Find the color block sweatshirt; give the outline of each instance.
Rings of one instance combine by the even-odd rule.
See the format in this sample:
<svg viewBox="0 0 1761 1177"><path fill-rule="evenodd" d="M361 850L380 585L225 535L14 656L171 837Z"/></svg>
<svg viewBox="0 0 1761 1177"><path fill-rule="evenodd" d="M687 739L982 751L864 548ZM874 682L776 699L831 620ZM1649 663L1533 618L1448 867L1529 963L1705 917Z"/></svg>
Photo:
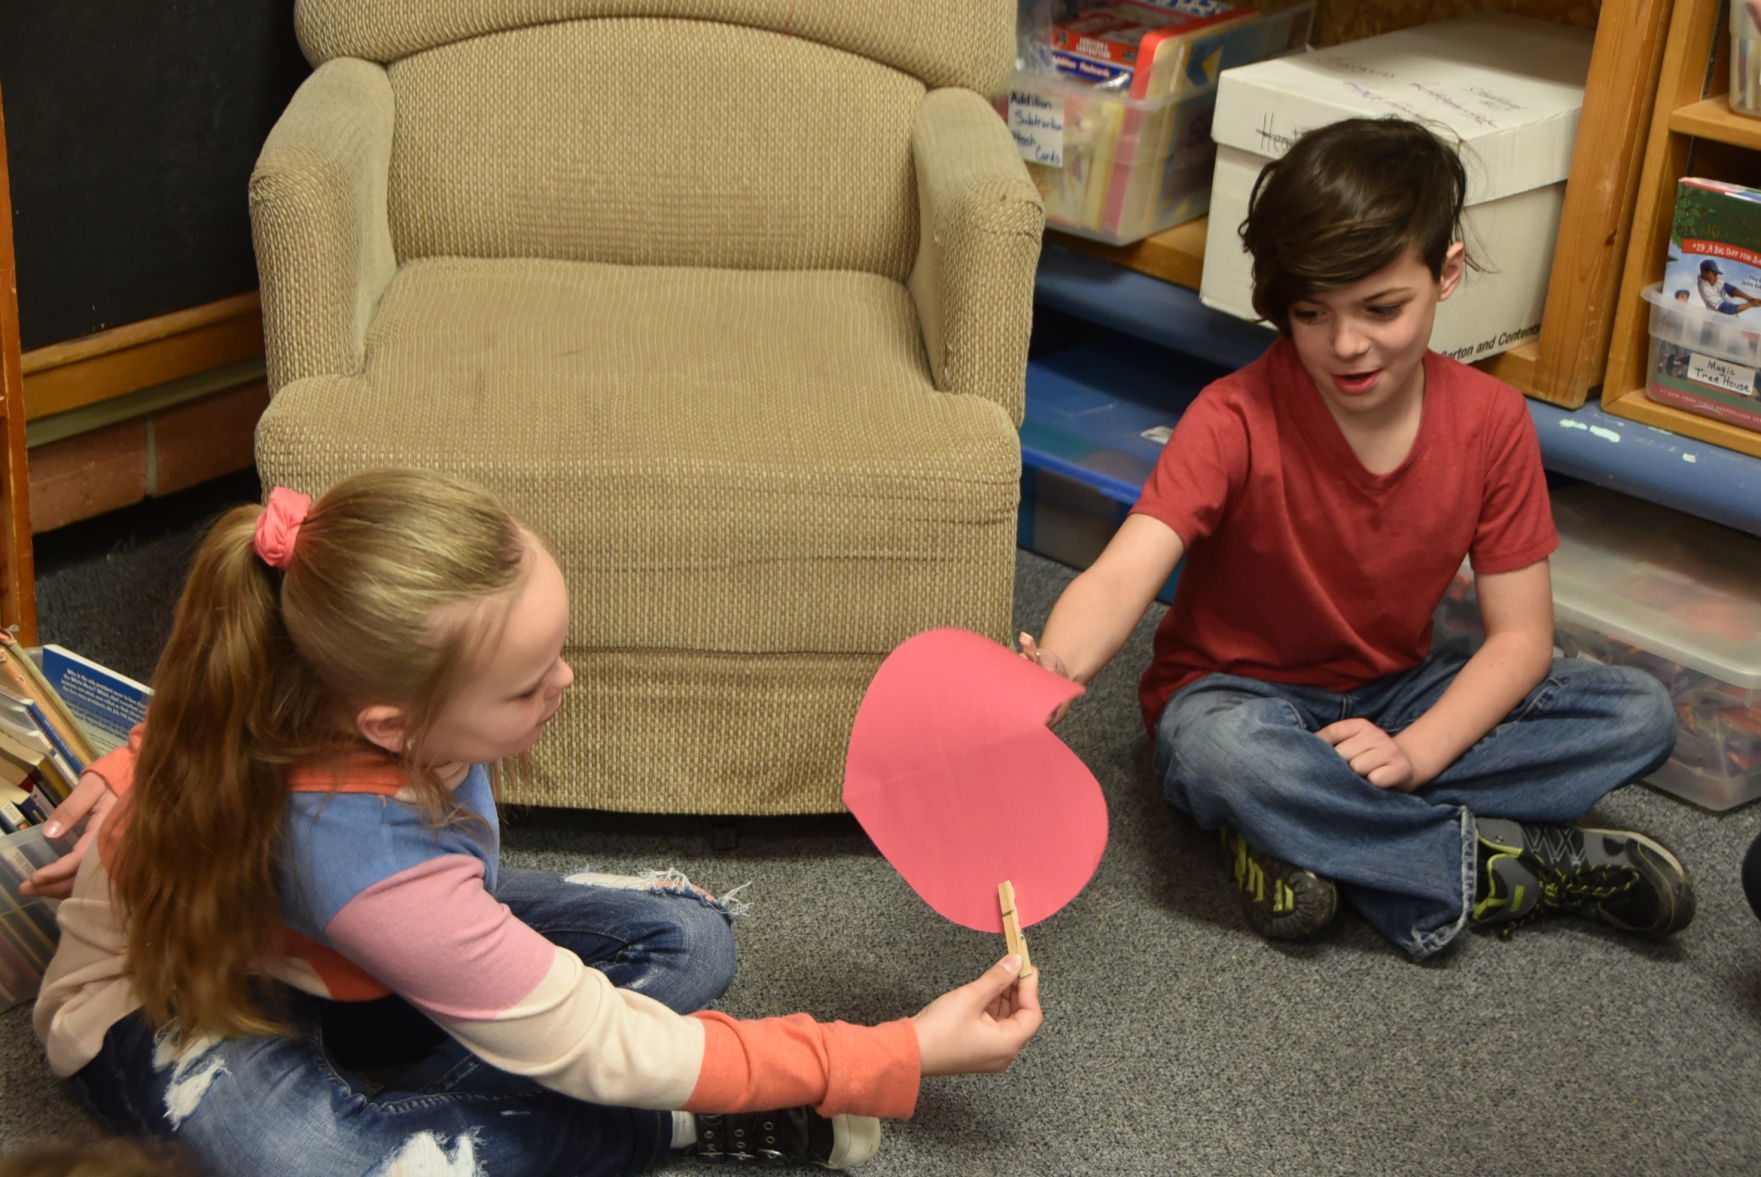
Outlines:
<svg viewBox="0 0 1761 1177"><path fill-rule="evenodd" d="M364 758L337 769L297 770L290 787L282 857L282 930L280 951L261 963L261 971L311 994L338 1000L368 1000L396 992L488 1063L583 1100L616 1106L703 1111L753 1110L811 1104L824 1114L911 1115L921 1072L915 1031L908 1019L873 1027L817 1022L804 1015L740 1021L712 1011L684 1016L641 994L615 988L605 976L521 922L493 895L499 852L499 826L486 770L474 766L454 792L456 801L479 819L435 829L425 821L396 765ZM57 1074L70 1075L97 1055L109 1026L140 1008L124 970L124 914L114 900L101 854L92 853L82 862L72 896L60 905L61 940L38 997L33 1022ZM91 766L120 797L131 786L140 730L129 743Z"/></svg>

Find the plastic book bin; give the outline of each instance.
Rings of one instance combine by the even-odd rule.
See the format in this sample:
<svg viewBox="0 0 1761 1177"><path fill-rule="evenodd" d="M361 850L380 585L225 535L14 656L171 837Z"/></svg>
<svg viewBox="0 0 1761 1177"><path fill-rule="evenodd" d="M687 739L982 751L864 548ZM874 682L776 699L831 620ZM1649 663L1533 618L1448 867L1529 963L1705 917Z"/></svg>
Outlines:
<svg viewBox="0 0 1761 1177"><path fill-rule="evenodd" d="M1152 26L1165 21L1165 41L1143 28L1111 40L1098 25L1082 36L1083 21L1059 29L1051 56L1055 69L1017 71L1003 112L1043 200L1047 224L1065 232L1118 245L1132 243L1165 229L1206 215L1216 149L1209 132L1223 70L1289 53L1307 42L1316 5L1306 1L1273 7L1240 6L1233 12L1157 14L1147 7L1137 13ZM1097 12L1088 15L1105 25L1110 15Z"/></svg>
<svg viewBox="0 0 1761 1177"><path fill-rule="evenodd" d="M1761 428L1761 319L1709 310L1698 301L1679 301L1658 283L1641 292L1650 305L1650 346L1646 393L1654 400L1751 429Z"/></svg>
<svg viewBox="0 0 1761 1177"><path fill-rule="evenodd" d="M1205 385L1227 373L1224 367L1190 359L1172 363L1166 350L1133 339L1111 335L1041 355L1029 362L1026 386L1027 413L1021 429L1022 498L1018 521L1018 546L1080 569L1089 566L1106 546L1135 503L1182 411ZM1171 603L1177 573L1159 590L1158 600Z"/></svg>
<svg viewBox="0 0 1761 1177"><path fill-rule="evenodd" d="M1761 643L1761 540L1649 503L1585 484L1556 491L1552 500L1562 544L1551 560L1557 644L1563 654L1643 669L1668 686L1681 725L1673 756L1647 783L1711 811L1726 811L1761 797ZM1464 568L1438 608L1433 644L1445 649L1472 650L1481 637L1471 584Z"/></svg>
<svg viewBox="0 0 1761 1177"><path fill-rule="evenodd" d="M1138 100L1053 76L1018 74L1013 82L1008 116L1019 137L1023 125L1037 122L1041 148L1025 162L1043 198L1047 225L1076 235L1123 245L1207 213L1214 149L1207 134L1216 95L1214 87L1194 96Z"/></svg>
<svg viewBox="0 0 1761 1177"><path fill-rule="evenodd" d="M1730 42L1729 82L1728 101L1732 110L1745 115L1761 117L1761 36L1743 0L1730 0L1729 22Z"/></svg>

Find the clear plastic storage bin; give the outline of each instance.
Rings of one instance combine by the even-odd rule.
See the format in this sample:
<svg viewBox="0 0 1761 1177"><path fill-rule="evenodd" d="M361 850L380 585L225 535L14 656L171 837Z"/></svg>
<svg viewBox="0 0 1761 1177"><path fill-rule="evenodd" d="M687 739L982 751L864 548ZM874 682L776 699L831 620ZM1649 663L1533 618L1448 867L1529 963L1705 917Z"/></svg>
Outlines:
<svg viewBox="0 0 1761 1177"><path fill-rule="evenodd" d="M1761 429L1761 308L1754 318L1711 310L1695 300L1693 291L1666 292L1659 283L1641 292L1650 305L1651 345L1646 391L1654 400L1751 429Z"/></svg>
<svg viewBox="0 0 1761 1177"><path fill-rule="evenodd" d="M1554 493L1553 502L1562 545L1551 561L1558 647L1564 654L1643 669L1668 686L1681 727L1672 758L1648 779L1651 785L1711 810L1726 810L1761 797L1761 602L1761 539L1601 488L1574 485ZM1465 568L1438 607L1433 644L1445 649L1472 650L1481 638L1470 579Z"/></svg>
<svg viewBox="0 0 1761 1177"><path fill-rule="evenodd" d="M1203 216L1207 211L1215 149L1208 132L1217 94L1214 86L1191 96L1137 100L1073 80L1022 73L1013 82L1007 115L1031 175L1043 198L1047 223L1068 232L1116 244L1130 243L1174 225Z"/></svg>
<svg viewBox="0 0 1761 1177"><path fill-rule="evenodd" d="M1057 69L1017 71L1003 112L1044 201L1047 222L1061 230L1115 244L1130 243L1207 213L1216 148L1210 133L1220 71L1287 53L1306 44L1314 15L1315 0L1283 0L1248 7L1226 16L1195 10L1162 29L1167 37L1152 48L1152 36L1135 43L1127 36L1105 52L1132 53L1130 67L1095 58L1075 29L1052 56Z"/></svg>
<svg viewBox="0 0 1761 1177"><path fill-rule="evenodd" d="M1746 115L1761 117L1761 35L1743 0L1731 0L1729 13L1730 49L1729 105L1733 110Z"/></svg>

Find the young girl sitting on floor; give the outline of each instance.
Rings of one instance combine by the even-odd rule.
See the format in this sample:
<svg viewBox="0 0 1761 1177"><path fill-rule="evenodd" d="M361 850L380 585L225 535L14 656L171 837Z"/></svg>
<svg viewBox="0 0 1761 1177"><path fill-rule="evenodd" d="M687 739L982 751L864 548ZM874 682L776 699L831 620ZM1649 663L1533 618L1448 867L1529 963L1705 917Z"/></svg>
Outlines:
<svg viewBox="0 0 1761 1177"><path fill-rule="evenodd" d="M73 1078L116 1130L174 1137L207 1173L325 1174L446 1171L493 1175L638 1173L678 1147L721 1159L783 1157L847 1166L874 1152L880 1116L910 1115L921 1075L1003 1070L1041 1023L1035 979L1018 980L1015 956L909 1018L871 1028L794 1016L745 1022L702 1010L731 982L735 952L723 905L687 886L605 876L563 877L501 867L491 772L532 748L574 677L561 655L570 616L561 572L547 548L486 493L430 474L376 471L343 481L315 504L287 489L223 516L200 546L157 671L149 724L90 769L79 803L90 803L102 784L118 796L58 913L63 933L34 1014L54 1071ZM33 880L45 892L61 882L52 869Z"/></svg>

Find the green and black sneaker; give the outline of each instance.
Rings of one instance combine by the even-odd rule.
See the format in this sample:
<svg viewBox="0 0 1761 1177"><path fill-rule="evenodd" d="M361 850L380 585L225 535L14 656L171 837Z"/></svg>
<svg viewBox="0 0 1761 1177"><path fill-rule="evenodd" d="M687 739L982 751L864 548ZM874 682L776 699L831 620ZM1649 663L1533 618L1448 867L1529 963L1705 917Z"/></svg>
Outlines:
<svg viewBox="0 0 1761 1177"><path fill-rule="evenodd" d="M1330 925L1338 910L1338 896L1335 884L1330 880L1254 849L1241 836L1226 828L1219 831L1223 845L1232 865L1235 882L1242 894L1245 913L1250 926L1270 940L1299 940L1316 936Z"/></svg>
<svg viewBox="0 0 1761 1177"><path fill-rule="evenodd" d="M873 1117L842 1114L826 1118L807 1106L774 1111L732 1114L696 1114L697 1141L685 1151L695 1159L713 1163L770 1165L806 1162L841 1171L871 1159L879 1149L880 1122Z"/></svg>
<svg viewBox="0 0 1761 1177"><path fill-rule="evenodd" d="M1638 832L1517 822L1509 819L1482 818L1477 821L1480 865L1472 921L1505 935L1540 915L1556 912L1581 915L1644 938L1661 939L1689 926L1696 906L1692 885L1680 860L1658 841Z"/></svg>

